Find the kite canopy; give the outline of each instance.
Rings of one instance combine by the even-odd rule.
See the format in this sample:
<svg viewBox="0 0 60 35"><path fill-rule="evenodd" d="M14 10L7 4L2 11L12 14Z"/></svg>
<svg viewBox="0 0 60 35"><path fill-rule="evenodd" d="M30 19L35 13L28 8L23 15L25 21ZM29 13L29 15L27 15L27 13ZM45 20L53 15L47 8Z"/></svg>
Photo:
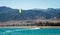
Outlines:
<svg viewBox="0 0 60 35"><path fill-rule="evenodd" d="M22 11L22 9L19 9L19 13L23 12Z"/></svg>

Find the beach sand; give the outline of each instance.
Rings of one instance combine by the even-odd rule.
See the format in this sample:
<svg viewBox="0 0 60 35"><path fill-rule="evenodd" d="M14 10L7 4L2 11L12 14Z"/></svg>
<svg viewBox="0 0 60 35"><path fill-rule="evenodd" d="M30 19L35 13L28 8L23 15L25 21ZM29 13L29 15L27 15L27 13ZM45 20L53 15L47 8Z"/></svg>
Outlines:
<svg viewBox="0 0 60 35"><path fill-rule="evenodd" d="M5 27L0 27L1 28L60 28L60 26L3 26Z"/></svg>

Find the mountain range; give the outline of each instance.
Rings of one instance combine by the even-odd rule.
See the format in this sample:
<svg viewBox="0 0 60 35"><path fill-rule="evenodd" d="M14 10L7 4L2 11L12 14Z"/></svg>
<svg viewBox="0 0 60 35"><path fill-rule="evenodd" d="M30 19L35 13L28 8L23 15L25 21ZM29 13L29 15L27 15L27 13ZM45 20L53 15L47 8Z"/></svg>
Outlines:
<svg viewBox="0 0 60 35"><path fill-rule="evenodd" d="M35 9L23 10L22 8L22 13L19 13L19 9L14 9L9 7L3 6L1 7L0 8L0 22L2 22L14 20L30 20L39 19L43 20L48 19L53 19L51 20L58 19L59 21L60 17L60 9L49 8L45 9Z"/></svg>

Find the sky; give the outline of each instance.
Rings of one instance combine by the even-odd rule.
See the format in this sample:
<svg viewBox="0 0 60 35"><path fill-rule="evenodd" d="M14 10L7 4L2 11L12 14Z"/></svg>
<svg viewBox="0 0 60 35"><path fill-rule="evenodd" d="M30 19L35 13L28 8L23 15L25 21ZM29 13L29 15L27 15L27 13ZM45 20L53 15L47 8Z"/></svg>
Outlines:
<svg viewBox="0 0 60 35"><path fill-rule="evenodd" d="M36 8L40 9L53 8L60 8L60 0L0 0L0 7L3 6L5 6L17 9L31 9Z"/></svg>

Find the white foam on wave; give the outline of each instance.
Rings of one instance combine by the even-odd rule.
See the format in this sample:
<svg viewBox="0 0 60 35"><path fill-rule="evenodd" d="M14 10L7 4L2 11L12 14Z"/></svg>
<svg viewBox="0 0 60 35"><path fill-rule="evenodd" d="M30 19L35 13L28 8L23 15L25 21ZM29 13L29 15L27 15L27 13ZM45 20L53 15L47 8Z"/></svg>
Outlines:
<svg viewBox="0 0 60 35"><path fill-rule="evenodd" d="M0 34L6 34L11 32L13 31L7 31L3 32L0 32Z"/></svg>
<svg viewBox="0 0 60 35"><path fill-rule="evenodd" d="M33 28L36 29L41 29L39 28Z"/></svg>
<svg viewBox="0 0 60 35"><path fill-rule="evenodd" d="M31 30L36 30L41 28L28 28L26 29L18 29L13 31L20 31Z"/></svg>
<svg viewBox="0 0 60 35"><path fill-rule="evenodd" d="M37 29L41 29L39 28L31 28L35 30Z"/></svg>
<svg viewBox="0 0 60 35"><path fill-rule="evenodd" d="M28 29L20 29L16 30L13 31L21 31L30 30Z"/></svg>
<svg viewBox="0 0 60 35"><path fill-rule="evenodd" d="M8 33L13 31L6 31Z"/></svg>

